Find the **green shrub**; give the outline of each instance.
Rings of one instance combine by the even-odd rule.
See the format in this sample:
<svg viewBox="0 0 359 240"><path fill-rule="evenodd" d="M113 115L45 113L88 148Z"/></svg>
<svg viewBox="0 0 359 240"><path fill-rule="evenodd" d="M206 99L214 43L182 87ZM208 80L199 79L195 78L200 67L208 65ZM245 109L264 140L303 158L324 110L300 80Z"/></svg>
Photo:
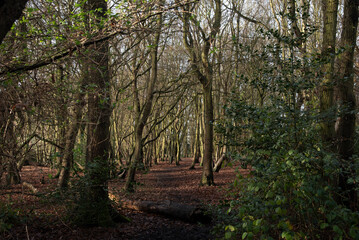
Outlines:
<svg viewBox="0 0 359 240"><path fill-rule="evenodd" d="M231 146L233 158L240 162L240 167L249 169L250 175L245 177L239 173L230 190L231 200L223 204L227 213L220 212L219 219L222 223L215 228L216 233L220 232L227 239L359 239L359 212L348 209L341 204L340 189L337 188L339 175L344 171L351 170L352 176L349 181L353 183L357 182L358 160L347 163L340 162L334 153L324 150L321 144L319 125L321 121L336 113L335 109L319 114L318 100L314 92L315 87L319 85L321 75L319 69L323 61L314 55L300 58L293 45L294 40L288 42L285 50L289 56L285 57L281 55L282 47L277 44L265 46L261 52L243 48L245 53L250 56L257 68L250 76L246 75L239 76L243 85L242 89L248 88L258 92L258 101L248 101L253 95L249 97L240 91L234 93L225 109L226 113L223 119L216 122L216 132L225 136L227 146ZM312 99L306 99L304 104L298 105L298 97L302 94L312 95Z"/></svg>
<svg viewBox="0 0 359 240"><path fill-rule="evenodd" d="M282 110L277 110L272 107L259 107L247 106L241 102L233 100L231 107L227 109L227 114L237 121L242 123L241 127L226 126L232 130L227 129L228 137L242 147L241 155L236 154L235 158L240 161L242 168L250 168L250 176L244 177L238 174L230 192L232 200L227 202L228 214L223 220L224 235L225 239L276 239L280 238L287 239L359 239L359 213L350 210L339 204L336 199L340 197L336 188L337 177L342 169L335 155L324 151L321 147L317 138L319 134L313 123L302 119L297 121L298 131L290 133L291 123ZM241 143L234 138L242 131L250 132L250 136Z"/></svg>
<svg viewBox="0 0 359 240"><path fill-rule="evenodd" d="M8 231L16 224L22 223L21 222L22 219L19 213L19 210L13 208L11 204L0 202L0 233L2 233Z"/></svg>

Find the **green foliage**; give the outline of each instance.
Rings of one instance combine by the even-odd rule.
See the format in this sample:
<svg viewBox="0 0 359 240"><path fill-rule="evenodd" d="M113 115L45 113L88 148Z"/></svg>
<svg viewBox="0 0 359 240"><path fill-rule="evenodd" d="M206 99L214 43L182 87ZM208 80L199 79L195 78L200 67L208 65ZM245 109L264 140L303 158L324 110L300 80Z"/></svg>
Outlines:
<svg viewBox="0 0 359 240"><path fill-rule="evenodd" d="M12 205L12 204L0 202L0 233L2 233L8 231L16 224L17 224L21 223L22 219L20 215L20 214L19 210L13 208Z"/></svg>
<svg viewBox="0 0 359 240"><path fill-rule="evenodd" d="M238 98L238 94L234 93L230 103L226 108L226 119L216 125L217 132L225 135L229 146L237 146L241 153L233 153L233 157L239 161L242 168L249 170L249 176L243 176L239 173L230 190L231 200L225 203L227 214L219 214L223 223L218 226L215 231L223 232L224 239L359 239L359 212L350 210L339 204L339 191L337 187L338 177L343 167L334 154L323 150L320 141L319 124L321 120L326 117L319 113L316 107L315 99L309 100L304 104L298 105L300 94L311 92L318 82L316 76L320 76L319 66L323 62L314 55L310 58L299 58L292 45L288 45L284 50L291 54L286 57L279 54L283 51L279 45L273 46L269 45L260 52L251 51L252 56L262 60L253 76L240 76L248 85L260 93L259 97L265 95L259 104L253 103L249 104L245 98ZM324 115L333 114L332 110ZM356 173L355 166L350 166Z"/></svg>
<svg viewBox="0 0 359 240"><path fill-rule="evenodd" d="M335 201L338 191L334 186L341 168L335 156L322 150L317 138L318 132L311 122L302 121L303 127L291 134L291 121L285 117L285 112L276 110L271 107L256 108L252 106L247 106L238 101L232 100L233 105L226 110L236 121L243 122L246 117L247 124L241 125L243 130L250 130L251 136L242 144L243 148L240 160L242 167L250 169L250 176L244 177L238 174L238 178L234 183L231 190L232 201L228 202L228 209L229 217L225 226L225 238L230 239L234 236L240 236L244 239L252 239L253 237L261 239L275 239L279 237L286 239L303 239L307 236L311 239L324 239L330 236L336 239L357 239L359 235L359 213L351 211L340 205ZM241 129L232 127L230 135L235 136ZM294 133L298 142L294 144ZM234 114L234 109L238 114Z"/></svg>

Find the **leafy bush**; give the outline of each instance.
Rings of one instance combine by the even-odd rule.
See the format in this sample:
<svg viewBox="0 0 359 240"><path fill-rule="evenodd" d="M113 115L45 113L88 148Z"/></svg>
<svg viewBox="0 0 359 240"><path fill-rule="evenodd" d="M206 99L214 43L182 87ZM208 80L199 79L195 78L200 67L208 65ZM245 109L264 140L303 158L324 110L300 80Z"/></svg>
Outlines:
<svg viewBox="0 0 359 240"><path fill-rule="evenodd" d="M251 129L251 135L243 144L241 155L237 154L236 158L240 160L242 168L250 168L250 175L246 178L239 174L230 191L233 200L228 202L228 217L224 219L225 239L238 238L238 234L243 239L276 239L280 237L284 239L327 239L331 236L335 239L359 239L359 213L350 210L338 204L336 200L338 190L334 186L341 168L335 156L322 150L317 138L318 131L306 122L301 123L308 125L297 134L298 146L293 148L292 136L287 132L290 124L281 111L277 112L270 107L258 108L246 106L239 101L233 101L233 105L227 109L227 113L238 121L248 123L240 126L245 130ZM236 133L239 129L232 128Z"/></svg>
<svg viewBox="0 0 359 240"><path fill-rule="evenodd" d="M335 154L324 150L320 142L319 124L322 119L336 112L333 110L323 113L319 113L313 89L318 83L320 72L318 67L322 64L321 60L313 55L311 58L294 57L298 55L289 41L286 51L291 53L289 58L280 57L281 48L277 45L264 47L262 52L252 51L251 59L258 60L254 74L240 76L246 86L258 91L259 103L252 102L248 103L247 98L243 94L234 92L233 96L226 108L226 114L224 119L216 124L216 131L225 135L227 140L226 144L237 150L232 152L233 158L240 162L241 167L249 169L250 175L245 177L239 173L230 190L231 200L225 203L226 214L219 214L221 222L214 231L223 233L225 239L359 239L359 212L351 210L340 204L340 192L337 186L339 174L345 169L352 169L353 175L350 181L355 182L358 165L358 161L353 165L343 166ZM298 105L299 97L303 93L311 93L314 97L306 100L305 104ZM272 56L278 56L276 60Z"/></svg>

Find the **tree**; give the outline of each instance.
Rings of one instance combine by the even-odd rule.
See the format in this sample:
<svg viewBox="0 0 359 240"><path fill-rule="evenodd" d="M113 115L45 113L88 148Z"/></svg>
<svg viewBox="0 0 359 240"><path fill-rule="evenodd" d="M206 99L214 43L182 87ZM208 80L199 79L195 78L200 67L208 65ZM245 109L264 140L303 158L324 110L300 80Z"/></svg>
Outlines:
<svg viewBox="0 0 359 240"><path fill-rule="evenodd" d="M158 50L160 41L162 20L162 14L159 14L157 18L156 25L156 32L154 35L154 39L150 46L150 51L151 67L149 80L147 84L146 98L143 106L141 110L140 101L138 96L137 81L137 72L134 73L134 80L133 84L134 94L135 100L134 98L135 112L136 114L135 119L135 147L133 157L130 164L127 175L125 187L125 191L133 191L133 186L135 175L136 168L138 164L143 158L143 131L147 121L151 113L152 105L153 102L155 85L157 81L158 57ZM136 71L136 67L137 67L135 63L135 69L132 70Z"/></svg>
<svg viewBox="0 0 359 240"><path fill-rule="evenodd" d="M341 37L339 45L345 51L338 57L338 73L336 77L337 81L337 86L339 110L339 117L337 121L336 136L338 154L342 161L343 169L339 177L339 186L343 194L343 203L349 208L354 210L357 209L358 202L357 195L355 188L355 184L348 182L352 174L350 169L352 168L353 160L355 136L356 106L356 101L354 91L354 53L356 44L358 20L358 10L359 2L355 0L344 0L344 15L343 19Z"/></svg>
<svg viewBox="0 0 359 240"><path fill-rule="evenodd" d="M7 181L9 184L16 183L20 183L20 177L16 163L14 158L16 140L14 137L14 128L13 124L15 111L10 112L7 105L9 102L5 99L9 97L4 95L5 93L1 90L0 97L1 102L0 107L0 132L3 137L0 141L0 158L2 163L0 164L0 176L1 178L3 165L2 164L7 163ZM0 45L2 42L6 35L10 30L14 23L21 15L26 5L27 0L16 1L15 3L12 1L6 0L0 2ZM6 157L8 161L3 161Z"/></svg>
<svg viewBox="0 0 359 240"><path fill-rule="evenodd" d="M200 123L201 115L199 109L199 104L198 95L197 93L194 97L194 105L195 103L194 109L195 125L193 126L194 130L193 139L194 137L193 143L194 141L193 148L193 159L192 164L190 167L190 169L194 169L196 163L199 163L199 159L201 154L200 151Z"/></svg>
<svg viewBox="0 0 359 240"><path fill-rule="evenodd" d="M110 84L109 61L109 44L107 40L103 42L89 47L87 52L88 58L85 69L87 79L88 101L87 106L88 110L87 115L88 120L87 129L87 142L86 157L85 184L76 214L76 222L81 225L94 225L105 226L112 225L117 216L113 213L116 211L112 208L110 200L108 196L108 189L107 182L109 178L110 129L110 119L112 111L110 104ZM98 29L102 28L106 17L107 7L107 1L103 0L88 0L86 6L87 14L89 14L88 21L88 30Z"/></svg>
<svg viewBox="0 0 359 240"><path fill-rule="evenodd" d="M70 122L67 127L65 135L63 136L64 140L64 148L62 152L62 159L60 168L59 173L58 188L65 188L68 186L68 182L70 177L71 168L73 165L74 160L73 157L73 153L76 142L76 138L79 130L82 117L83 110L85 103L84 99L85 95L85 89L86 81L88 76L84 75L82 78L79 93L77 93L75 98L76 102L73 111L74 111L73 116L71 116Z"/></svg>
<svg viewBox="0 0 359 240"><path fill-rule="evenodd" d="M337 22L338 4L338 0L322 0L323 22L323 27L322 50L322 56L325 63L322 70L324 75L323 80L321 84L320 97L320 112L326 115L321 124L321 130L322 140L325 147L329 149L332 149L334 145L335 130L334 127L335 120L334 111L334 63L335 59L336 39Z"/></svg>
<svg viewBox="0 0 359 240"><path fill-rule="evenodd" d="M213 67L210 58L210 51L214 43L221 26L221 0L216 0L210 3L214 5L213 21L208 29L212 30L208 33L202 28L197 18L192 12L194 8L191 8L189 4L183 8L184 12L182 16L183 28L183 41L190 58L191 68L193 73L201 84L204 104L204 136L203 167L201 182L202 185L207 185L209 186L214 184L213 175L213 119L213 101L212 96L213 74ZM191 29L195 29L200 41L201 42L196 42Z"/></svg>

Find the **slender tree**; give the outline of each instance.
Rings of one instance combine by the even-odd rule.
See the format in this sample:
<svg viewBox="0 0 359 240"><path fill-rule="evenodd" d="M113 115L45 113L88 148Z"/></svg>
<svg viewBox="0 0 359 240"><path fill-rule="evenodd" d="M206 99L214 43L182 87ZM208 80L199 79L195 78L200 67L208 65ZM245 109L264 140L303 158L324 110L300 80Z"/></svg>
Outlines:
<svg viewBox="0 0 359 240"><path fill-rule="evenodd" d="M133 183L134 183L136 167L143 157L142 153L143 151L143 131L147 121L151 113L152 106L154 95L155 85L157 81L158 59L158 49L160 41L162 20L162 14L159 14L157 18L156 31L154 36L154 40L150 47L151 69L149 80L147 86L146 98L144 104L141 110L138 94L136 75L134 78L134 83L135 109L136 113L135 126L135 147L133 157L130 164L127 175L125 187L124 187L126 191L133 191Z"/></svg>
<svg viewBox="0 0 359 240"><path fill-rule="evenodd" d="M202 87L204 106L204 139L203 164L203 168L201 182L202 185L214 185L213 174L213 115L212 89L213 81L213 67L210 58L210 50L214 43L221 26L221 15L222 13L220 0L216 0L213 2L214 6L214 12L212 25L208 28L212 30L208 33L201 27L200 23L192 13L192 10L189 5L185 6L182 18L183 26L183 35L184 41L183 41L190 58L191 67L194 75L196 76ZM198 36L201 40L201 42L196 44L191 29L196 29Z"/></svg>

